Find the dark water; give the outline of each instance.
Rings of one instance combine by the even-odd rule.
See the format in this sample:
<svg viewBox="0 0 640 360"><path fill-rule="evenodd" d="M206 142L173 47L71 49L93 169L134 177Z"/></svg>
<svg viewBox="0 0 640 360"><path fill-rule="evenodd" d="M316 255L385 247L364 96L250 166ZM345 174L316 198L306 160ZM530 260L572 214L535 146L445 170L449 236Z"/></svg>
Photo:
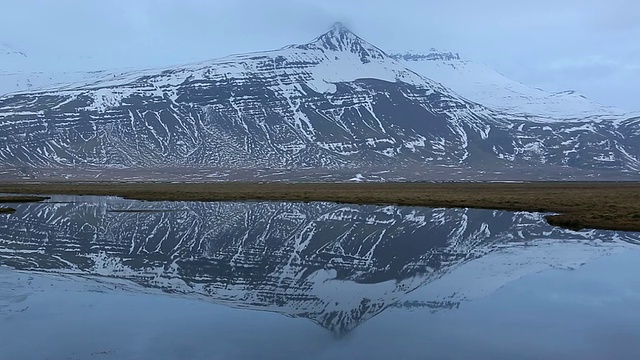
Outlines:
<svg viewBox="0 0 640 360"><path fill-rule="evenodd" d="M317 203L259 202L141 202L102 197L56 197L45 203L15 205L16 214L0 217L0 336L0 359L513 359L637 359L640 352L640 234L604 231L574 232L546 225L541 214L462 209L438 209Z"/></svg>

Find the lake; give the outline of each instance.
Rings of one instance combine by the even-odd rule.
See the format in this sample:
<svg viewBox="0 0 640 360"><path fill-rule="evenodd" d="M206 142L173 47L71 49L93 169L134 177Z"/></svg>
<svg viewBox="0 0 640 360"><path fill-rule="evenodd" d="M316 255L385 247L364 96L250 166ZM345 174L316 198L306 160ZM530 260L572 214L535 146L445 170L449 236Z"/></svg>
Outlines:
<svg viewBox="0 0 640 360"><path fill-rule="evenodd" d="M13 215L0 215L0 359L493 359L640 359L640 233L592 230L577 232L547 225L543 214L470 209L441 209L307 202L144 202L111 197L55 196L43 203L9 204L17 210Z"/></svg>

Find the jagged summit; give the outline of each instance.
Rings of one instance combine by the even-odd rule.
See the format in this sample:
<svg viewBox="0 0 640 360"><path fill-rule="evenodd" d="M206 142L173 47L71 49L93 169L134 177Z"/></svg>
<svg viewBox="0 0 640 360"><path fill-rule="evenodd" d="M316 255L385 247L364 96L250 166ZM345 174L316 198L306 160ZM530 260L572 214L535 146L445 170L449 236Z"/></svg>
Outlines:
<svg viewBox="0 0 640 360"><path fill-rule="evenodd" d="M348 27L341 22L337 21L339 22L335 22L327 33L338 33L350 34L357 37Z"/></svg>
<svg viewBox="0 0 640 360"><path fill-rule="evenodd" d="M349 29L341 22L336 22L327 32L321 35L308 44L297 46L295 48L304 49L319 49L337 52L347 52L357 54L363 63L367 63L374 59L383 59L388 57L385 52L364 40L358 36Z"/></svg>
<svg viewBox="0 0 640 360"><path fill-rule="evenodd" d="M337 51L341 51L348 50L345 46L349 44L364 42L364 40L362 39L345 26L342 22L336 22L327 32L321 35L312 42L314 43L318 42L328 49Z"/></svg>
<svg viewBox="0 0 640 360"><path fill-rule="evenodd" d="M441 51L432 47L428 52L424 53L409 51L404 53L400 53L390 54L390 58L391 57L398 61L402 60L407 61L452 61L461 60L460 55L457 53Z"/></svg>

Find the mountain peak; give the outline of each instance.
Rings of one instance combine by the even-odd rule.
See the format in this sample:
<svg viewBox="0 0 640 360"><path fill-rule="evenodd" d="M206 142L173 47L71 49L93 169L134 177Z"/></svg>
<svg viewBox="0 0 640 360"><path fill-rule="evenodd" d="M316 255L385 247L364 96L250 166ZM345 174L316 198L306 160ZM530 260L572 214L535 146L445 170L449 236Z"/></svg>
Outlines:
<svg viewBox="0 0 640 360"><path fill-rule="evenodd" d="M348 50L355 45L368 44L345 26L342 22L336 22L327 32L315 39L314 43L318 43L326 49L336 51L343 51Z"/></svg>
<svg viewBox="0 0 640 360"><path fill-rule="evenodd" d="M335 22L330 29L325 35L327 34L340 35L350 35L356 37L357 37L348 27L341 22Z"/></svg>
<svg viewBox="0 0 640 360"><path fill-rule="evenodd" d="M307 44L299 46L296 48L307 49L318 49L323 51L344 52L352 53L358 55L363 63L367 63L374 59L382 59L388 56L383 51L362 39L340 22L335 22L328 31Z"/></svg>

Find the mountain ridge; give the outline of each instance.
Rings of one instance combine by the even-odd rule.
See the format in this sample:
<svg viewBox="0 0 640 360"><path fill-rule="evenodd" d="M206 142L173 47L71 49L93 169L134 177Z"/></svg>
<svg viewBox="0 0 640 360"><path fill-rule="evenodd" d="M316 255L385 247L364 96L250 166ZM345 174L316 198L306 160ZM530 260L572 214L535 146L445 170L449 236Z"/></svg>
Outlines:
<svg viewBox="0 0 640 360"><path fill-rule="evenodd" d="M602 121L624 120L639 115L639 113L616 108L594 102L573 90L550 92L537 88L532 88L521 83L513 80L483 64L473 62L463 58L457 53L446 52L431 48L429 52L424 53L412 51L390 54L391 57L419 73L441 83L447 87L453 89L461 95L472 101L477 102L498 110L513 113L523 112L530 116L542 119L547 118L558 120L579 120L589 118Z"/></svg>
<svg viewBox="0 0 640 360"><path fill-rule="evenodd" d="M637 122L632 119L574 119L563 121L486 107L465 97L394 59L338 23L327 32L306 44L288 46L278 50L236 55L183 66L125 73L91 83L59 89L10 94L0 98L0 168L158 168L162 167L250 169L261 168L299 169L308 168L343 169L385 167L415 169L436 166L460 166L472 169L534 167L558 167L632 173L640 169Z"/></svg>

